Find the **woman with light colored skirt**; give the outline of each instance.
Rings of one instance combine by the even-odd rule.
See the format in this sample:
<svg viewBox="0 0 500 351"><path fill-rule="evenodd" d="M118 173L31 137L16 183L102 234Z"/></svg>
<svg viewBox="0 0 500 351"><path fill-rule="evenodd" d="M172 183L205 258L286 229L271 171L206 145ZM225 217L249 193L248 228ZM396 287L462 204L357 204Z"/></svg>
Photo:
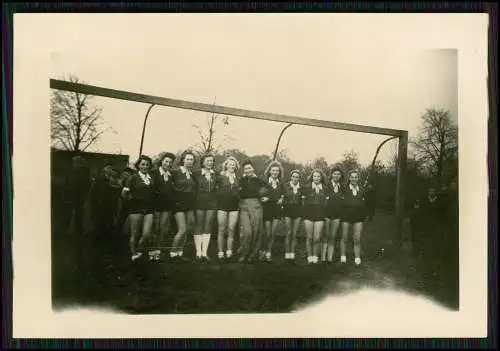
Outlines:
<svg viewBox="0 0 500 351"><path fill-rule="evenodd" d="M153 173L153 177L155 181L156 188L155 195L155 213L157 224L157 238L156 247L165 245L171 220L172 212L174 208L174 186L172 172L172 167L176 157L173 153L167 152L161 155L158 161L160 166ZM161 253L161 249L155 249L153 257L155 260L159 260Z"/></svg>
<svg viewBox="0 0 500 351"><path fill-rule="evenodd" d="M320 169L314 169L308 179L308 184L303 188L304 210L304 224L306 232L306 247L308 264L317 264L319 261L319 257L322 235L326 216L325 211L325 207L327 199L327 195L325 177L323 173Z"/></svg>
<svg viewBox="0 0 500 351"><path fill-rule="evenodd" d="M193 168L195 161L195 155L192 151L186 150L180 157L180 167L172 172L174 187L174 216L178 228L173 240L170 256L173 261L183 262L187 261L184 255L184 248L188 233L193 231L195 224L196 192L196 180L193 174Z"/></svg>
<svg viewBox="0 0 500 351"><path fill-rule="evenodd" d="M129 244L132 257L132 261L136 261L142 257L145 243L150 237L153 224L154 202L154 181L149 172L153 161L147 156L141 155L135 165L138 172L129 177L125 186L122 191L122 196L128 198L128 205L130 228L130 237Z"/></svg>
<svg viewBox="0 0 500 351"><path fill-rule="evenodd" d="M217 177L214 168L214 155L207 154L201 157L200 163L201 167L200 171L196 173L195 177L196 181L196 231L194 235L194 240L196 252L196 260L202 262L209 262L208 251L209 246L213 229L214 221L216 217L217 205Z"/></svg>
<svg viewBox="0 0 500 351"><path fill-rule="evenodd" d="M300 170L295 169L290 172L290 181L283 184L282 188L283 202L283 217L286 225L285 248L285 260L288 262L294 262L295 258L296 237L300 226L302 215L302 190L300 184Z"/></svg>
<svg viewBox="0 0 500 351"><path fill-rule="evenodd" d="M342 226L342 235L340 243L341 257L341 263L345 264L347 262L346 251L346 243L348 239L349 230L352 225L353 231L354 253L354 263L357 265L361 264L361 235L363 227L363 222L366 216L365 211L365 193L363 188L359 185L360 177L360 172L356 170L353 170L348 173L348 184L345 190L342 202L341 218Z"/></svg>
<svg viewBox="0 0 500 351"><path fill-rule="evenodd" d="M272 250L275 238L277 226L282 216L282 204L283 200L281 179L284 177L284 171L282 165L277 161L272 161L268 166L264 174L265 180L268 184L268 201L263 204L263 216L265 232L265 238L261 258L269 263L272 259Z"/></svg>
<svg viewBox="0 0 500 351"><path fill-rule="evenodd" d="M236 173L239 169L239 164L235 157L229 156L222 165L222 170L218 178L217 184L218 204L217 218L218 228L218 259L222 261L225 260L231 260L233 257L233 251L234 237L239 214L239 180Z"/></svg>
<svg viewBox="0 0 500 351"><path fill-rule="evenodd" d="M338 168L332 168L330 172L330 178L327 187L328 199L326 207L325 235L325 240L323 246L322 257L322 261L331 264L333 263L335 250L336 239L340 226L342 203L344 191L344 187L341 182L342 180L342 171Z"/></svg>

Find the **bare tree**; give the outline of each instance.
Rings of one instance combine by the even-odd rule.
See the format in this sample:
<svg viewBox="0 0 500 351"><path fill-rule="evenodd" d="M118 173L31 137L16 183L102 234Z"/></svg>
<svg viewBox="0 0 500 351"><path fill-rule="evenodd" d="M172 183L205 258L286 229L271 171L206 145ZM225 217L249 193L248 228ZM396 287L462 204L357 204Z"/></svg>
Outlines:
<svg viewBox="0 0 500 351"><path fill-rule="evenodd" d="M102 119L102 108L98 106L92 106L92 95L88 95L77 92L73 92L58 90L53 90L51 94L51 138L53 146L67 150L79 152L80 151L85 151L97 141L105 131L110 130L110 128L105 128ZM65 80L75 83L83 83L79 78L73 75L69 75Z"/></svg>
<svg viewBox="0 0 500 351"><path fill-rule="evenodd" d="M219 128L221 125L225 127L229 125L229 116L220 116L213 113L206 117L206 128L203 128L196 124L193 124L192 127L197 130L200 138L200 142L193 146L201 153L218 153L221 147L224 142L231 138L226 134L219 136ZM215 106L215 100L214 103Z"/></svg>
<svg viewBox="0 0 500 351"><path fill-rule="evenodd" d="M441 109L429 108L421 115L422 124L419 136L410 143L413 148L416 159L433 178L439 183L443 183L445 174L452 177L456 175L458 168L458 128L451 120L449 111Z"/></svg>

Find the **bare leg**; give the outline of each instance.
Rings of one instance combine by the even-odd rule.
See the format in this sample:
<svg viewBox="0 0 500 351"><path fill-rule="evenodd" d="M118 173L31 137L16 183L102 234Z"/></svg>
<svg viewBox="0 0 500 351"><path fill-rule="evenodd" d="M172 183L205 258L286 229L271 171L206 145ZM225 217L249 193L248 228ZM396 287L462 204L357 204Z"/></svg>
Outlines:
<svg viewBox="0 0 500 351"><path fill-rule="evenodd" d="M324 227L324 231L321 235L321 260L322 262L326 262L327 258L328 244L328 240L330 225L330 220L327 218L325 218Z"/></svg>
<svg viewBox="0 0 500 351"><path fill-rule="evenodd" d="M271 222L270 220L266 220L265 222L264 220L264 233L262 245L262 248L265 253L267 253L268 243L270 242L271 232L272 231L271 226Z"/></svg>
<svg viewBox="0 0 500 351"><path fill-rule="evenodd" d="M271 227L270 236L268 237L267 250L268 255L271 256L272 252L273 244L274 246L275 237L277 226L279 223L279 219L273 219L271 222Z"/></svg>
<svg viewBox="0 0 500 351"><path fill-rule="evenodd" d="M129 216L130 232L130 236L129 245L132 256L136 255L138 253L137 248L137 242L139 238L141 233L142 223L142 217L144 217L140 214L130 214Z"/></svg>
<svg viewBox="0 0 500 351"><path fill-rule="evenodd" d="M138 247L142 249L144 249L145 243L151 238L151 234L153 227L153 222L154 222L153 218L153 214L145 214L143 218L142 228L141 229L142 233L140 238L138 242Z"/></svg>
<svg viewBox="0 0 500 351"><path fill-rule="evenodd" d="M176 221L178 230L173 240L172 247L170 255L172 257L178 256L182 256L186 233L186 214L183 212L177 212L174 216Z"/></svg>
<svg viewBox="0 0 500 351"><path fill-rule="evenodd" d="M343 222L342 225L342 234L340 242L341 260L343 262L345 262L346 256L346 245L348 238L349 229L350 225L348 222Z"/></svg>
<svg viewBox="0 0 500 351"><path fill-rule="evenodd" d="M330 220L330 225L329 230L327 233L329 237L328 244L328 254L327 259L329 262L333 262L334 258L335 247L336 241L336 235L340 225L340 220L338 219L333 219L335 220Z"/></svg>
<svg viewBox="0 0 500 351"><path fill-rule="evenodd" d="M354 255L356 259L360 259L361 257L361 235L363 227L363 223L362 222L358 222L353 225L353 233L354 251Z"/></svg>
<svg viewBox="0 0 500 351"><path fill-rule="evenodd" d="M232 256L233 251L233 247L235 232L239 217L239 211L230 211L229 214L228 225L228 229L227 244L226 255L228 258Z"/></svg>
<svg viewBox="0 0 500 351"><path fill-rule="evenodd" d="M308 263L311 263L311 260L313 256L313 242L314 226L314 222L313 222L309 220L305 220L304 223L306 234L306 250L308 258Z"/></svg>
<svg viewBox="0 0 500 351"><path fill-rule="evenodd" d="M228 213L224 211L218 211L217 213L218 231L218 236L217 240L218 248L218 254L219 258L223 258L224 257L225 247L225 236L228 225Z"/></svg>
<svg viewBox="0 0 500 351"><path fill-rule="evenodd" d="M314 224L313 245L313 255L315 258L316 263L318 258L319 257L319 253L321 246L321 239L323 231L324 225L324 221L315 221Z"/></svg>
<svg viewBox="0 0 500 351"><path fill-rule="evenodd" d="M294 218L292 222L292 236L290 246L290 251L289 251L292 255L292 259L295 259L296 245L296 240L299 228L300 228L301 218Z"/></svg>
<svg viewBox="0 0 500 351"><path fill-rule="evenodd" d="M285 252L285 258L286 260L289 256L288 255L293 251L291 251L292 231L292 219L289 217L285 217L284 220L286 229L285 238L285 248L284 246Z"/></svg>
<svg viewBox="0 0 500 351"><path fill-rule="evenodd" d="M166 243L166 239L168 236L169 231L170 227L170 223L171 213L169 212L162 212L160 216L160 245L162 246Z"/></svg>

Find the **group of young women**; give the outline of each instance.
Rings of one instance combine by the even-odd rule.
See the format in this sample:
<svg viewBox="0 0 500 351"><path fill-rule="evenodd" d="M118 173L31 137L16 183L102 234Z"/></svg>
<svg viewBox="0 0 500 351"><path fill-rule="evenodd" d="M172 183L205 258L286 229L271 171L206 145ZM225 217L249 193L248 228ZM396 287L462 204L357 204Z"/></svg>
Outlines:
<svg viewBox="0 0 500 351"><path fill-rule="evenodd" d="M196 156L192 151L186 151L180 156L179 166L174 168L176 157L173 153L164 153L156 170L152 170L152 159L143 154L136 163L137 172L126 181L122 195L127 204L130 227L130 248L133 262L141 258L152 233L156 217L158 225L159 239L164 243L169 230L171 213L177 223L177 231L173 239L169 254L173 261L185 261L184 248L188 233L192 233L196 252L196 261L209 262L208 250L216 222L218 259L222 261L235 259L239 262L250 262L254 260L271 261L277 226L283 218L287 228L285 240L285 260L292 263L295 259L296 239L300 224L303 220L306 233L307 262L312 265L320 262L333 263L336 236L341 225L340 252L340 263L347 263L346 246L349 230L353 227L354 263L358 265L362 262L360 240L364 218L364 191L360 184L360 173L354 170L348 173L346 184L340 169L334 168L329 171L328 178L320 169L313 169L305 184L301 184L301 172L295 168L286 176L280 162L272 161L264 172L264 177L258 177L251 160L241 163L242 172L239 176L240 163L231 155L222 163L220 172L215 171L214 155L206 154L200 158L200 170L194 171ZM239 247L234 252L235 233L239 221ZM159 258L160 250L155 250L149 254L154 260Z"/></svg>

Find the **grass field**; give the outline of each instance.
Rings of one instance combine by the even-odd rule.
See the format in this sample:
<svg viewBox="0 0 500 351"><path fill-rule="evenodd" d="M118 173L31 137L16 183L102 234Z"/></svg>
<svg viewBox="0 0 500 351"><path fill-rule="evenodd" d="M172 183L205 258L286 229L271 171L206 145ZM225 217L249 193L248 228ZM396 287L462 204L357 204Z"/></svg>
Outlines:
<svg viewBox="0 0 500 351"><path fill-rule="evenodd" d="M209 264L172 264L167 261L153 262L147 261L132 265L127 249L127 237L109 240L89 236L81 246L83 255L80 263L75 262L72 236L53 232L52 259L52 295L54 308L74 305L108 307L128 313L164 314L169 313L264 313L289 312L329 294L343 293L365 286L399 289L428 296L450 309L458 309L458 289L449 268L437 262L420 262L412 259L408 225L405 225L403 250L395 247L396 235L394 216L380 214L371 222L366 223L362 239L364 263L359 267L352 265L306 265L304 238L300 238L298 244L298 261L296 265L286 264L283 259L283 238L279 235L275 243L274 263L238 264L240 263L220 264L214 261ZM213 239L209 252L212 258L216 258L216 243ZM193 255L191 240L186 247L188 257Z"/></svg>

